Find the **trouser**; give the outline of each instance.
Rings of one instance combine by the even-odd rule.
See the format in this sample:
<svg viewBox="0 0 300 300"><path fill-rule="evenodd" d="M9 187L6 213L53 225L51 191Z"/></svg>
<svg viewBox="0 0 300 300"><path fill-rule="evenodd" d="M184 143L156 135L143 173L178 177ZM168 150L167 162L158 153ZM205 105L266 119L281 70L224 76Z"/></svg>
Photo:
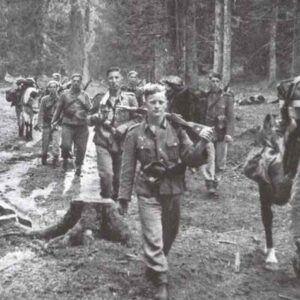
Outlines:
<svg viewBox="0 0 300 300"><path fill-rule="evenodd" d="M97 145L96 146L97 160L98 172L100 179L100 188L101 190L100 195L104 198L112 198L116 200L118 196L121 165L122 152L112 152L101 146Z"/></svg>
<svg viewBox="0 0 300 300"><path fill-rule="evenodd" d="M223 141L219 141L215 143L215 147L216 157L215 166L217 171L221 171L225 170L226 166L227 156L228 147L228 143L227 143Z"/></svg>
<svg viewBox="0 0 300 300"><path fill-rule="evenodd" d="M42 156L46 156L48 152L48 147L49 149L50 142L52 142L52 153L53 157L58 157L59 153L59 150L60 134L61 136L60 131L59 129L55 130L51 133L51 127L50 126L44 127L43 126L42 137Z"/></svg>
<svg viewBox="0 0 300 300"><path fill-rule="evenodd" d="M142 228L143 242L143 248L146 266L156 274L157 278L156 277L157 284L163 283L167 283L168 262L166 257L175 239L179 229L180 209L180 203L181 195L162 196L154 197L145 197L138 194L138 205Z"/></svg>
<svg viewBox="0 0 300 300"><path fill-rule="evenodd" d="M300 166L298 163L298 167L297 172L293 181L292 189L291 194L291 204L292 208L291 213L291 229L294 240L300 239Z"/></svg>
<svg viewBox="0 0 300 300"><path fill-rule="evenodd" d="M85 156L86 148L88 140L89 133L88 128L86 125L73 125L63 124L62 129L61 141L62 155L63 159L68 159L71 155L70 153L72 149L72 146L73 142L76 149L75 154L75 163L76 167L81 167L82 164Z"/></svg>
<svg viewBox="0 0 300 300"><path fill-rule="evenodd" d="M15 109L17 120L19 132L19 136L21 133L21 124L22 126L21 122L22 124L21 116L22 108L21 106L17 106L16 104Z"/></svg>

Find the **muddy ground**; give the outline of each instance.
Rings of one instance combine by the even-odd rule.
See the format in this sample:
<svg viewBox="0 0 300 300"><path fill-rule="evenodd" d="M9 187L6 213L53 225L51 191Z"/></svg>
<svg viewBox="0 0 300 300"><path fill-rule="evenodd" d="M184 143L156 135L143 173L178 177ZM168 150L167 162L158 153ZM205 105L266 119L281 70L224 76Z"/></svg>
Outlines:
<svg viewBox="0 0 300 300"><path fill-rule="evenodd" d="M170 299L300 299L300 285L294 276L291 261L294 250L289 231L289 206L275 208L274 232L279 268L275 271L270 271L264 268L264 236L260 213L257 186L242 175L240 166L252 144L254 128L259 125L267 112L277 112L277 104L265 104L257 106L236 107L236 125L235 142L230 148L228 169L222 177L219 199L209 199L206 194L202 177L200 172L192 173L188 171L187 180L189 189L182 204L181 228L177 239L169 255L170 273ZM56 249L49 253L41 251L37 242L26 240L22 238L0 239L0 299L153 299L153 288L145 279L141 251L140 226L137 211L137 203L133 199L127 219L133 234L133 244L131 248L102 240L97 240L91 245ZM40 149L39 134L35 133L34 141L29 143L16 138L17 129L14 111L5 100L3 92L0 96L0 200L10 203L32 219L34 228L44 227L60 219L72 198L98 197L98 179L94 147L90 140L82 178L74 181L72 168L65 174L60 168L54 169L49 166L41 166L38 156ZM239 272L235 272L234 264L236 252L240 252L241 263ZM250 95L259 92L258 88L247 88ZM274 95L265 93L269 101L274 99Z"/></svg>

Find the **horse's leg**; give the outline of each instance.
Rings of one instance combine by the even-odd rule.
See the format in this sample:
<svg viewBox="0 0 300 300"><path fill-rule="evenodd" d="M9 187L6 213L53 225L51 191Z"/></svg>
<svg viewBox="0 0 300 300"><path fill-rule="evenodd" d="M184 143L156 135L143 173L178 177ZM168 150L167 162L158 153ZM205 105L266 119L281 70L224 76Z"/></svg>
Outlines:
<svg viewBox="0 0 300 300"><path fill-rule="evenodd" d="M270 185L266 184L259 184L259 190L261 206L261 211L262 221L264 226L266 241L266 255L267 253L266 263L277 263L278 261L275 254L275 250L273 242L272 230L273 214L271 206L272 206L272 189Z"/></svg>

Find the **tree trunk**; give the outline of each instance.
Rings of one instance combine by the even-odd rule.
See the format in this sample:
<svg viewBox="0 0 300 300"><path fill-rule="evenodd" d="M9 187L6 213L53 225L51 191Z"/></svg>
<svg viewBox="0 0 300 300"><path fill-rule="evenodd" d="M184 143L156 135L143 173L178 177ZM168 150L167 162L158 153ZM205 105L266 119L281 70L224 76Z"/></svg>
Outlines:
<svg viewBox="0 0 300 300"><path fill-rule="evenodd" d="M185 27L186 33L186 55L185 59L186 59L185 81L186 85L195 87L196 88L198 84L198 72L197 49L197 42L196 19L196 0L189 0L188 3L186 21L187 19L186 29Z"/></svg>
<svg viewBox="0 0 300 300"><path fill-rule="evenodd" d="M224 0L224 30L223 51L223 64L222 73L223 83L226 87L228 85L231 79L231 0Z"/></svg>
<svg viewBox="0 0 300 300"><path fill-rule="evenodd" d="M278 5L278 0L273 0L272 5L272 10L271 15L272 13L271 19L270 34L270 38L269 63L269 86L273 85L276 81L276 46L277 26Z"/></svg>
<svg viewBox="0 0 300 300"><path fill-rule="evenodd" d="M220 74L222 73L223 55L223 26L224 18L223 14L224 12L223 1L221 0L215 0L215 18L214 39L214 56L213 67L213 71Z"/></svg>
<svg viewBox="0 0 300 300"><path fill-rule="evenodd" d="M300 0L294 0L294 28L293 45L292 60L291 75L294 76L299 76L300 74Z"/></svg>

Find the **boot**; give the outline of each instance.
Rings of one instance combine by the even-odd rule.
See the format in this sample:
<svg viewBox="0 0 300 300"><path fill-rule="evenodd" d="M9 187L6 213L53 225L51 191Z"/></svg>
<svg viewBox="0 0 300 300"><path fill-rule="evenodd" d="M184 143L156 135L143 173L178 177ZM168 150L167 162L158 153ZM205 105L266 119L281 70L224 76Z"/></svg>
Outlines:
<svg viewBox="0 0 300 300"><path fill-rule="evenodd" d="M81 174L81 167L79 166L77 166L75 172L75 176L78 176L78 178Z"/></svg>
<svg viewBox="0 0 300 300"><path fill-rule="evenodd" d="M213 180L206 180L205 182L208 194L210 195L208 196L212 196L216 195L216 191L215 184Z"/></svg>
<svg viewBox="0 0 300 300"><path fill-rule="evenodd" d="M64 159L63 161L63 165L62 166L64 171L67 171L68 165L68 159Z"/></svg>
<svg viewBox="0 0 300 300"><path fill-rule="evenodd" d="M157 287L157 291L155 295L155 299L158 300L167 300L169 299L168 292L168 285L166 283L162 283L164 284L161 284Z"/></svg>
<svg viewBox="0 0 300 300"><path fill-rule="evenodd" d="M293 266L295 274L298 279L300 279L300 239L296 239L295 244L297 248L296 253L292 261Z"/></svg>
<svg viewBox="0 0 300 300"><path fill-rule="evenodd" d="M47 154L43 154L41 159L42 165L47 165Z"/></svg>
<svg viewBox="0 0 300 300"><path fill-rule="evenodd" d="M54 156L52 162L53 169L54 167L55 169L58 165L58 156Z"/></svg>

